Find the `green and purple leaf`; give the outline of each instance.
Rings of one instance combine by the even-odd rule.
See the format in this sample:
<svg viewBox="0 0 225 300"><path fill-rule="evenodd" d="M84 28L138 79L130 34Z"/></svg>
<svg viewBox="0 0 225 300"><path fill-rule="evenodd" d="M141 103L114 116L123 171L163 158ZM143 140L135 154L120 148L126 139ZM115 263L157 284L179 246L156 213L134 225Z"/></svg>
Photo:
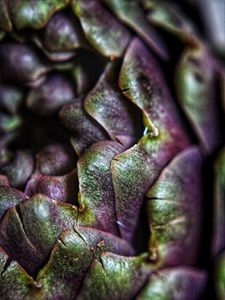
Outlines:
<svg viewBox="0 0 225 300"><path fill-rule="evenodd" d="M8 209L13 207L25 200L28 200L28 198L26 194L20 191L8 186L7 183L8 182L2 182L2 180L1 179L0 192L0 220L7 211Z"/></svg>
<svg viewBox="0 0 225 300"><path fill-rule="evenodd" d="M201 46L197 48L188 48L183 54L177 67L175 80L178 97L181 105L190 122L205 150L210 153L217 149L220 144L222 139L220 125L218 121L219 117L218 104L216 90L216 80L215 63L206 49Z"/></svg>
<svg viewBox="0 0 225 300"><path fill-rule="evenodd" d="M186 45L188 44L193 46L194 45L198 45L200 42L199 37L195 31L193 25L182 13L176 3L167 3L164 1L142 0L144 6L147 12L147 19L152 26L162 29L176 37Z"/></svg>
<svg viewBox="0 0 225 300"><path fill-rule="evenodd" d="M140 208L143 202L145 193L155 180L164 166L180 151L187 147L190 141L179 117L179 114L169 93L159 67L150 53L141 41L135 38L130 45L126 53L120 73L120 87L124 94L129 99L143 111L147 132L140 141L136 145L124 152L117 155L112 162L112 172L116 203L116 211L122 237L131 240L136 226Z"/></svg>
<svg viewBox="0 0 225 300"><path fill-rule="evenodd" d="M59 12L54 15L43 30L41 34L41 39L44 47L50 52L63 52L72 51L81 47L85 47L85 41L83 33L78 22L75 17L69 15L64 12Z"/></svg>
<svg viewBox="0 0 225 300"><path fill-rule="evenodd" d="M139 1L133 0L102 0L113 12L118 18L132 29L143 38L143 39L148 45L152 49L160 56L165 59L169 58L168 57L168 51L163 41L153 28L148 22L144 12Z"/></svg>
<svg viewBox="0 0 225 300"><path fill-rule="evenodd" d="M132 113L131 106L126 98L122 94L117 85L117 76L116 78L117 65L110 63L106 68L93 90L90 92L85 100L85 108L88 113L104 128L112 140L119 141L123 146L127 147L131 146L134 142L137 136L137 130L135 127L135 117Z"/></svg>
<svg viewBox="0 0 225 300"><path fill-rule="evenodd" d="M134 299L134 298L148 278L152 271L152 270L146 259L145 255L134 257L125 257L110 253L104 252L99 258L94 260L91 265L86 276L82 285L81 290L76 299L82 300L95 299L103 300L107 299L112 300L121 300L119 299L127 300Z"/></svg>
<svg viewBox="0 0 225 300"><path fill-rule="evenodd" d="M91 146L81 157L78 161L78 168L79 190L80 196L78 200L79 202L79 212L80 210L79 218L83 224L101 229L107 232L118 234L116 219L114 192L111 171L111 164L112 160L123 148L119 143L111 141L101 141Z"/></svg>
<svg viewBox="0 0 225 300"><path fill-rule="evenodd" d="M176 156L162 172L154 184L147 193L149 200L147 203L147 211L151 233L149 247L151 260L162 266L185 264L195 264L199 255L201 232L203 200L203 188L202 167L203 157L200 151L197 147L190 147Z"/></svg>
<svg viewBox="0 0 225 300"><path fill-rule="evenodd" d="M86 112L83 107L83 98L76 98L72 104L65 105L60 112L60 119L63 125L71 131L72 135L72 144L78 156L87 148L96 142L102 140L108 139L107 135L103 128L93 119Z"/></svg>
<svg viewBox="0 0 225 300"><path fill-rule="evenodd" d="M73 171L63 176L51 176L40 174L35 174L31 177L26 186L25 193L30 197L34 196L34 195L39 193L45 195L50 198L56 200L73 204L77 203L78 199L78 180L76 171Z"/></svg>
<svg viewBox="0 0 225 300"><path fill-rule="evenodd" d="M19 30L26 28L39 29L43 28L47 23L54 13L61 9L65 7L69 4L69 0L44 0L46 1L38 0L17 0L16 2L12 0L7 0L7 5L6 3L8 9L7 13L8 13L14 26Z"/></svg>
<svg viewBox="0 0 225 300"><path fill-rule="evenodd" d="M100 231L89 228L75 227L74 230L64 232L54 247L48 262L42 270L38 273L37 280L39 284L43 286L41 291L44 295L44 299L59 299L63 297L63 299L70 299L75 298L81 287L83 281L87 275L92 262L94 259L98 259L103 251L115 251L121 255L132 255L132 248L124 241L108 233L103 233Z"/></svg>
<svg viewBox="0 0 225 300"><path fill-rule="evenodd" d="M120 23L117 20L110 12L105 9L103 5L99 1L95 0L90 1L88 0L73 0L72 3L72 7L76 15L80 21L83 30L86 37L88 41L98 52L104 56L108 57L113 60L113 59L121 57L125 49L128 44L130 38L130 34L128 30Z"/></svg>
<svg viewBox="0 0 225 300"><path fill-rule="evenodd" d="M154 272L150 277L147 283L139 294L136 299L139 300L150 300L148 299L157 300L173 300L177 299L182 300L199 300L203 294L206 286L207 280L207 275L203 272L193 268L183 267L177 267L179 268L164 269Z"/></svg>
<svg viewBox="0 0 225 300"><path fill-rule="evenodd" d="M53 200L41 194L36 194L35 196L23 202L19 205L8 210L3 219L0 226L0 244L5 249L12 259L17 260L32 276L43 265L51 251L52 248L63 230L71 228L76 225L77 215L77 211L76 207Z"/></svg>

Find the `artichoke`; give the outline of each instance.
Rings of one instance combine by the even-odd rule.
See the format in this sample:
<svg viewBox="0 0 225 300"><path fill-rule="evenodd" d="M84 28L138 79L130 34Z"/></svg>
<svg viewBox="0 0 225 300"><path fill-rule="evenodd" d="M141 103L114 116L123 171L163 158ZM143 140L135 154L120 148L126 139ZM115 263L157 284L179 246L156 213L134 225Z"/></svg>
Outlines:
<svg viewBox="0 0 225 300"><path fill-rule="evenodd" d="M225 299L225 203L225 163L223 109L225 105L225 75L221 60L217 59L196 26L185 16L183 11L173 2L145 0L0 0L0 299L7 299L54 299L145 300L196 300L210 295L211 299Z"/></svg>

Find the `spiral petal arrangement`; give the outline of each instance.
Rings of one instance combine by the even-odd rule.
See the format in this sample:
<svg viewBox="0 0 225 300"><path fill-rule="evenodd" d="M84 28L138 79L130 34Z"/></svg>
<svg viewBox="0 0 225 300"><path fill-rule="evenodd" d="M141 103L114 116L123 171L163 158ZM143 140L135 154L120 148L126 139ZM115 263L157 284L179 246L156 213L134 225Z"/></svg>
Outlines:
<svg viewBox="0 0 225 300"><path fill-rule="evenodd" d="M222 300L225 296L225 166L223 110L225 102L225 73L221 62L215 56L195 26L182 11L182 7L170 2L149 0L17 0L0 0L0 298L4 300L45 299L51 300L60 299L139 300L158 299L196 300L209 294Z"/></svg>

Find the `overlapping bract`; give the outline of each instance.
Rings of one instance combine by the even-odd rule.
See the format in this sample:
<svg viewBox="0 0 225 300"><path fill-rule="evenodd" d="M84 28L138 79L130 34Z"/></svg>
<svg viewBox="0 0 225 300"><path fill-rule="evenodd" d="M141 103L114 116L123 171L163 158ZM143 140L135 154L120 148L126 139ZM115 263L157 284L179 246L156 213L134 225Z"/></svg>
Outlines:
<svg viewBox="0 0 225 300"><path fill-rule="evenodd" d="M143 299L169 298L184 300L198 299L205 289L207 278L206 272L195 269L199 254L203 234L204 192L203 168L205 158L219 148L222 136L216 99L219 95L216 82L221 77L222 71L194 30L178 12L170 6L150 0L136 1L118 0L34 1L20 0L14 5L12 0L0 0L0 121L0 218L0 294L2 299ZM216 166L216 200L215 253L223 249L224 217L219 208L223 206L224 166L222 153L221 163ZM175 86L170 86L167 73L162 67L162 60L170 60L170 49L165 44L157 29L173 37L179 44L183 44L183 51L174 63L175 75ZM28 149L14 153L12 148L20 142L21 129L31 113L43 124L32 122L30 138ZM136 237L148 233L149 246L139 252ZM219 290L222 298L224 292L220 282L224 282L223 273L218 268ZM55 116L59 117L66 130L54 128ZM142 217L146 218L150 227L137 228ZM59 137L63 142L54 141L55 136ZM35 130L41 124L45 130Z"/></svg>

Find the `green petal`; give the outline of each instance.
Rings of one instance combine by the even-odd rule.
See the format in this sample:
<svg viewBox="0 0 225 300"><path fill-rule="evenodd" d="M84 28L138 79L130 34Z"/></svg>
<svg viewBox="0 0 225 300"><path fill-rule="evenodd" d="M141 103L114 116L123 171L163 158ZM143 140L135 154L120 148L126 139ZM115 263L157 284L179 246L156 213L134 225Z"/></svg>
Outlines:
<svg viewBox="0 0 225 300"><path fill-rule="evenodd" d="M22 29L28 27L34 29L39 29L45 26L48 21L55 12L65 7L69 2L68 0L44 0L46 1L38 0L16 0L18 1L8 0L8 9L13 23L17 29Z"/></svg>
<svg viewBox="0 0 225 300"><path fill-rule="evenodd" d="M102 0L115 14L122 22L131 27L136 33L140 35L151 48L158 54L164 58L167 58L168 55L166 47L164 43L156 33L154 29L148 23L145 16L144 12L141 8L139 1L133 0Z"/></svg>
<svg viewBox="0 0 225 300"><path fill-rule="evenodd" d="M73 227L76 223L77 215L77 211L75 207L64 203L57 202L41 194L37 194L32 198L20 204L20 205L7 211L0 225L0 244L8 253L12 259L16 259L29 273L33 275L45 261L57 239L63 230Z"/></svg>
<svg viewBox="0 0 225 300"><path fill-rule="evenodd" d="M116 58L121 57L129 41L130 36L129 32L123 25L118 22L116 18L112 15L101 5L100 1L94 0L91 1L87 0L77 0L72 2L72 7L75 13L79 19L87 39L90 43L97 51L103 55L112 59Z"/></svg>
<svg viewBox="0 0 225 300"><path fill-rule="evenodd" d="M109 253L103 253L99 260L94 260L85 278L81 291L77 297L77 299L81 300L85 300L96 299L103 300L107 299L112 300L129 300L134 298L141 287L142 287L149 275L152 271L146 260L145 256L133 257L124 257Z"/></svg>
<svg viewBox="0 0 225 300"><path fill-rule="evenodd" d="M186 50L182 56L176 70L176 87L178 95L178 98L185 113L192 124L198 138L208 152L214 151L220 144L222 139L219 121L219 113L216 98L215 65L213 60L204 48L200 47Z"/></svg>
<svg viewBox="0 0 225 300"><path fill-rule="evenodd" d="M100 231L89 228L75 227L73 231L67 231L61 235L61 236L54 247L48 262L42 270L38 274L37 279L39 284L43 286L41 293L44 300L45 299L60 299L60 297L68 300L75 297L86 274L90 266L93 259L98 257L104 251L111 251L115 250L115 246L117 243L117 251L122 254L129 254L130 250L123 241L108 234L105 235Z"/></svg>
<svg viewBox="0 0 225 300"><path fill-rule="evenodd" d="M173 159L171 163L163 170L156 182L151 188L147 194L150 199L147 204L147 212L151 231L150 244L150 257L161 265L186 264L192 264L196 262L199 249L200 231L202 217L201 213L203 196L202 189L202 155L197 148L192 147L184 151Z"/></svg>
<svg viewBox="0 0 225 300"><path fill-rule="evenodd" d="M199 43L197 35L191 23L181 12L176 4L172 5L169 3L165 3L162 1L143 0L146 9L148 14L147 18L152 25L160 28L166 31L175 36L179 39L186 44L190 44L191 45Z"/></svg>
<svg viewBox="0 0 225 300"><path fill-rule="evenodd" d="M83 224L96 227L112 233L117 234L117 229L114 196L114 192L110 168L113 157L123 149L121 145L118 143L110 141L102 141L91 146L81 157L78 162L78 173L80 197L79 200L81 214L79 214L79 218Z"/></svg>
<svg viewBox="0 0 225 300"><path fill-rule="evenodd" d="M7 114L3 113L0 112L0 130L3 132L8 133L13 131L21 127L23 121L19 115L11 115L11 116Z"/></svg>
<svg viewBox="0 0 225 300"><path fill-rule="evenodd" d="M121 92L117 86L117 78L115 74L117 70L117 66L114 64L109 64L106 68L93 90L90 92L85 100L85 108L88 113L104 128L112 139L118 141L126 147L132 146L130 145L134 143L136 133L134 119L135 118L132 114L129 105L129 101L123 96Z"/></svg>
<svg viewBox="0 0 225 300"><path fill-rule="evenodd" d="M33 278L28 275L21 267L16 261L11 261L7 254L6 254L2 248L0 248L0 294L3 298L1 299L8 299L27 300L31 299L32 295L32 289L35 285Z"/></svg>
<svg viewBox="0 0 225 300"><path fill-rule="evenodd" d="M139 214L138 213L143 202L144 198L144 194L147 192L148 188L153 181L153 177L157 175L153 164L140 145L135 145L130 149L124 152L117 155L112 161L111 167L112 173L113 183L115 194L116 207L117 223L120 230L121 236L127 240L131 240L133 236L136 227Z"/></svg>
<svg viewBox="0 0 225 300"><path fill-rule="evenodd" d="M143 111L146 125L149 132L142 137L138 144L115 157L112 162L112 171L116 202L116 207L118 222L122 236L128 239L132 238L137 222L139 210L143 202L144 196L148 189L155 180L165 165L180 151L187 147L189 143L189 139L177 112L173 101L169 93L162 75L159 68L154 59L142 42L135 37L126 53L120 73L120 86L125 96Z"/></svg>
<svg viewBox="0 0 225 300"><path fill-rule="evenodd" d="M180 267L178 268L168 269L157 271L152 275L150 277L147 283L136 299L139 300L170 300L174 299L185 300L195 300L200 299L206 286L206 281L207 277L205 273L195 269L184 267Z"/></svg>

